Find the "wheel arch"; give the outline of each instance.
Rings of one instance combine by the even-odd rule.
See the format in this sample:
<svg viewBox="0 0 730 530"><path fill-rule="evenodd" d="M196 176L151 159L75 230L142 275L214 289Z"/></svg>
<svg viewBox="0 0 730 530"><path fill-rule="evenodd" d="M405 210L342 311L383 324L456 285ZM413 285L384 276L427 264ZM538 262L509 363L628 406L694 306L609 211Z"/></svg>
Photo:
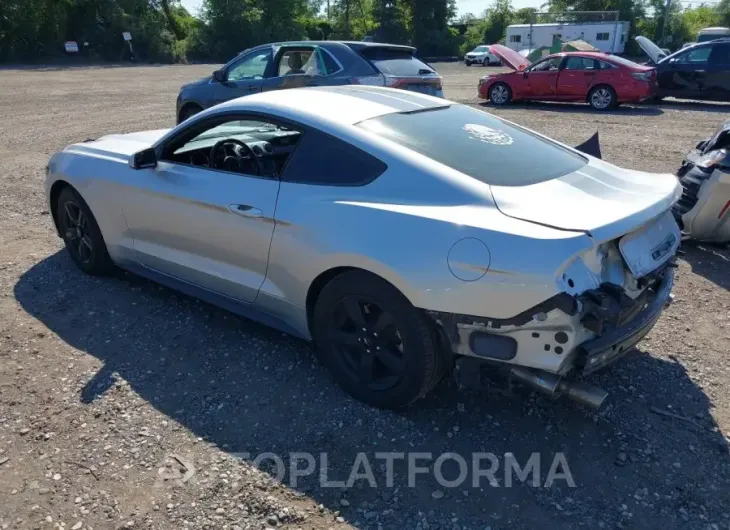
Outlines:
<svg viewBox="0 0 730 530"><path fill-rule="evenodd" d="M614 99L617 100L618 98L618 94L616 90L610 83L606 82L598 82L589 88L586 95L585 99L586 103L590 103L590 98L592 93L596 90L602 87L608 88L612 91L614 95Z"/></svg>
<svg viewBox="0 0 730 530"><path fill-rule="evenodd" d="M78 193L78 191L67 181L60 179L54 182L51 187L49 197L49 208L54 224L58 236L61 237L57 208L58 206L58 199L62 191L67 187L72 189Z"/></svg>
<svg viewBox="0 0 730 530"><path fill-rule="evenodd" d="M410 299L406 293L393 282L379 274L365 268L354 266L336 266L320 273L311 283L307 291L305 305L306 311L307 325L311 336L312 332L312 316L319 296L324 288L328 284L335 278L346 272L358 271L369 274L390 285L410 301Z"/></svg>
<svg viewBox="0 0 730 530"><path fill-rule="evenodd" d="M179 124L183 121L181 118L186 110L196 106L201 111L205 110L203 105L194 100L189 101L185 102L178 113L177 118L177 123Z"/></svg>

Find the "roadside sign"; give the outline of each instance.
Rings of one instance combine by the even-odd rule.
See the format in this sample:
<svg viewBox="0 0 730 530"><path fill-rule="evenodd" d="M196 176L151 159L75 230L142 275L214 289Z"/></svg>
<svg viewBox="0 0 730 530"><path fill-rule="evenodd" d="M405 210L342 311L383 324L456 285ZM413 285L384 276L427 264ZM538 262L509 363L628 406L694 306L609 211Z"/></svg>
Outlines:
<svg viewBox="0 0 730 530"><path fill-rule="evenodd" d="M78 53L79 51L78 45L77 42L73 41L68 41L64 43L65 52L70 53Z"/></svg>
<svg viewBox="0 0 730 530"><path fill-rule="evenodd" d="M131 33L129 32L123 32L122 34L125 41L131 41L132 39Z"/></svg>

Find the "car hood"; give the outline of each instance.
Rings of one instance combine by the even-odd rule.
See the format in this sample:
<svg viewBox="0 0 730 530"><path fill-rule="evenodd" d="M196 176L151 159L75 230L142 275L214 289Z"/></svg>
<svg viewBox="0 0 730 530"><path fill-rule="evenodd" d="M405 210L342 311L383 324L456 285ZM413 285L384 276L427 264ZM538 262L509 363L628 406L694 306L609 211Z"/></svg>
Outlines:
<svg viewBox="0 0 730 530"><path fill-rule="evenodd" d="M638 44L655 64L657 64L661 61L667 57L667 54L663 51L653 42L647 38L642 36L638 36L634 38Z"/></svg>
<svg viewBox="0 0 730 530"><path fill-rule="evenodd" d="M181 87L181 90L184 89L188 88L202 85L207 84L211 81L212 77L213 76L207 76L192 82L186 84Z"/></svg>
<svg viewBox="0 0 730 530"><path fill-rule="evenodd" d="M156 130L144 131L126 134L114 134L101 137L95 140L74 144L66 148L66 151L72 151L82 153L91 156L107 156L111 157L120 156L126 160L131 155L152 146L171 129L160 129Z"/></svg>
<svg viewBox="0 0 730 530"><path fill-rule="evenodd" d="M486 51L472 51L465 54L468 56L474 56L485 55L490 52Z"/></svg>
<svg viewBox="0 0 730 530"><path fill-rule="evenodd" d="M502 213L511 217L562 230L584 232L599 242L607 241L629 232L670 209L681 194L681 187L675 176L670 174L655 174L623 169L590 157L589 163L577 171L558 178L527 186L490 186L496 206Z"/></svg>
<svg viewBox="0 0 730 530"><path fill-rule="evenodd" d="M490 52L494 55L501 59L504 64L518 71L524 70L526 68L531 64L530 61L519 53L505 46L498 44L490 45Z"/></svg>

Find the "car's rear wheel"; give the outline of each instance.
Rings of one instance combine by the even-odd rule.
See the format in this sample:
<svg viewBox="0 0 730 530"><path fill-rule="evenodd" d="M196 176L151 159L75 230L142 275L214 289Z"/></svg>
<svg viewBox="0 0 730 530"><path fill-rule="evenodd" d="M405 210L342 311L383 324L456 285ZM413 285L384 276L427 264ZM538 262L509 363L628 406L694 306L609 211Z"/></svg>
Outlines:
<svg viewBox="0 0 730 530"><path fill-rule="evenodd" d="M612 87L605 85L599 86L592 89L588 97L588 101L591 107L596 110L603 111L615 108L617 105L616 93Z"/></svg>
<svg viewBox="0 0 730 530"><path fill-rule="evenodd" d="M113 264L108 252L99 227L89 207L80 195L70 187L66 187L59 194L56 209L56 217L61 235L64 241L66 248L75 264L83 271L92 275L101 275L109 273L113 268Z"/></svg>
<svg viewBox="0 0 730 530"><path fill-rule="evenodd" d="M512 95L510 87L504 83L497 83L490 88L489 94L492 104L499 106L506 105L511 101Z"/></svg>
<svg viewBox="0 0 730 530"><path fill-rule="evenodd" d="M318 353L334 378L344 390L356 399L373 406L384 408L399 408L409 404L431 391L442 378L446 370L447 356L440 346L434 325L393 286L378 277L363 271L350 271L338 275L325 286L318 297L313 314L312 329Z"/></svg>
<svg viewBox="0 0 730 530"><path fill-rule="evenodd" d="M181 110L178 123L181 123L187 119L204 110L198 105L193 104L189 104Z"/></svg>

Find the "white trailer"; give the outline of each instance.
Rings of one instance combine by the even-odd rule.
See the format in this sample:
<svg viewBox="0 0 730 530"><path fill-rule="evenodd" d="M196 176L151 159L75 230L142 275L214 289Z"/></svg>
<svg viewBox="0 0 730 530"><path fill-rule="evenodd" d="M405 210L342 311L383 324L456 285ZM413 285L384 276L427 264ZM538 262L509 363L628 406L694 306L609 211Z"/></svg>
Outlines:
<svg viewBox="0 0 730 530"><path fill-rule="evenodd" d="M630 23L618 21L614 22L576 23L518 24L508 26L506 32L506 46L518 52L527 49L531 50L545 46L552 46L553 37L557 36L564 41L582 40L594 46L601 51L607 53L619 54L623 53L628 36Z"/></svg>

